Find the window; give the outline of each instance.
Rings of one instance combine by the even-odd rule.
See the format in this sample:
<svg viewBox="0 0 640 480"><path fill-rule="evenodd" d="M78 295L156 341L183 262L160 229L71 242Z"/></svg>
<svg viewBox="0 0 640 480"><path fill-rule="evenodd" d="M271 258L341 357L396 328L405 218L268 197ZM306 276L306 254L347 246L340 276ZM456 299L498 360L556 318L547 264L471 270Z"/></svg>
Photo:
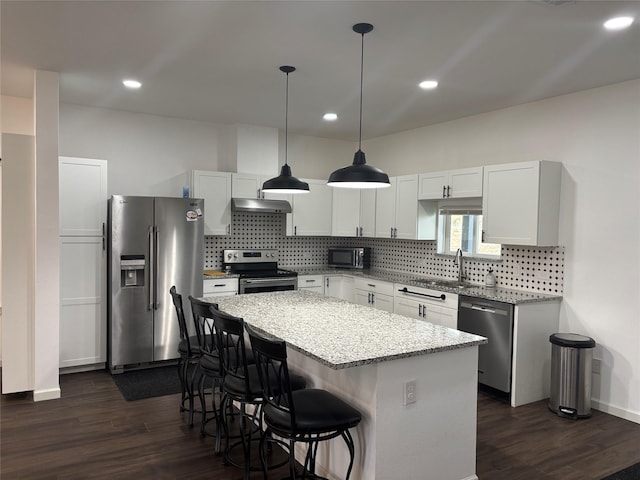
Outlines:
<svg viewBox="0 0 640 480"><path fill-rule="evenodd" d="M482 211L480 205L444 202L439 205L438 230L438 253L454 255L459 248L465 255L480 257L499 258L501 253L501 244L482 243Z"/></svg>

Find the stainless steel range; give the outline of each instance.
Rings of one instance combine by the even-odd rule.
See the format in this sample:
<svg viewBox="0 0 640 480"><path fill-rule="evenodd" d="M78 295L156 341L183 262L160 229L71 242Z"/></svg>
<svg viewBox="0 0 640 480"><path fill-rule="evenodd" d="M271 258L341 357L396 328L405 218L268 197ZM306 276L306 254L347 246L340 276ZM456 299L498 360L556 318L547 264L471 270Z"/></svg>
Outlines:
<svg viewBox="0 0 640 480"><path fill-rule="evenodd" d="M223 250L223 266L227 272L239 275L239 294L292 290L297 290L297 272L278 268L278 251L273 249L258 249L254 250Z"/></svg>

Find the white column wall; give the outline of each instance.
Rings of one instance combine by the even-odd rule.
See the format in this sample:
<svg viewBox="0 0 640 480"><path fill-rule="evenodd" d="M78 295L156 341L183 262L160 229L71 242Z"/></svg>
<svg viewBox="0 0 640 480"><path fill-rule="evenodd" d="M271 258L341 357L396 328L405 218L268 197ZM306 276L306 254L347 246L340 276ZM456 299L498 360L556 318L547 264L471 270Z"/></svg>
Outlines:
<svg viewBox="0 0 640 480"><path fill-rule="evenodd" d="M35 247L34 251L35 267L34 328L34 400L39 401L60 397L59 374L60 271L59 222L58 163L58 123L59 113L58 74L54 72L36 71L34 79L35 145Z"/></svg>
<svg viewBox="0 0 640 480"><path fill-rule="evenodd" d="M549 160L563 162L560 232L560 242L565 248L564 298L561 311L560 330L591 336L598 343L593 356L602 360L601 374L593 377L593 405L597 408L640 423L640 324L637 319L640 308L640 152L640 79L523 105L366 141L365 146L368 162L394 175L532 160Z"/></svg>

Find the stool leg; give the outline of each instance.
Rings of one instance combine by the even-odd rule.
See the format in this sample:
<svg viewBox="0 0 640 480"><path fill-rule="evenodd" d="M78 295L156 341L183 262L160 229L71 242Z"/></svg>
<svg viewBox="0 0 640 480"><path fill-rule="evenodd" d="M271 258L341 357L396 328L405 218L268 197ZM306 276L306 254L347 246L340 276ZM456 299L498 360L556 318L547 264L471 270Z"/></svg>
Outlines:
<svg viewBox="0 0 640 480"><path fill-rule="evenodd" d="M350 456L350 461L345 480L349 479L352 469L354 461L354 454L355 452L353 439L349 431L350 430L345 430L341 434L346 443L349 450Z"/></svg>

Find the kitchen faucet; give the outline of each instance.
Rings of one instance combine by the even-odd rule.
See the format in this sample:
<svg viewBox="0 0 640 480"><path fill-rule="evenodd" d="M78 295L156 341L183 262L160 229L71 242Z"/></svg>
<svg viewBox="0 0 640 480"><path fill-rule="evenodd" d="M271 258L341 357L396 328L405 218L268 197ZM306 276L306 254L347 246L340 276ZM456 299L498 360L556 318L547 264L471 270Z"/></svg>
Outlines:
<svg viewBox="0 0 640 480"><path fill-rule="evenodd" d="M455 255L454 260L454 265L458 266L459 267L458 274L458 283L462 283L465 278L463 267L463 254L462 249L458 248Z"/></svg>

